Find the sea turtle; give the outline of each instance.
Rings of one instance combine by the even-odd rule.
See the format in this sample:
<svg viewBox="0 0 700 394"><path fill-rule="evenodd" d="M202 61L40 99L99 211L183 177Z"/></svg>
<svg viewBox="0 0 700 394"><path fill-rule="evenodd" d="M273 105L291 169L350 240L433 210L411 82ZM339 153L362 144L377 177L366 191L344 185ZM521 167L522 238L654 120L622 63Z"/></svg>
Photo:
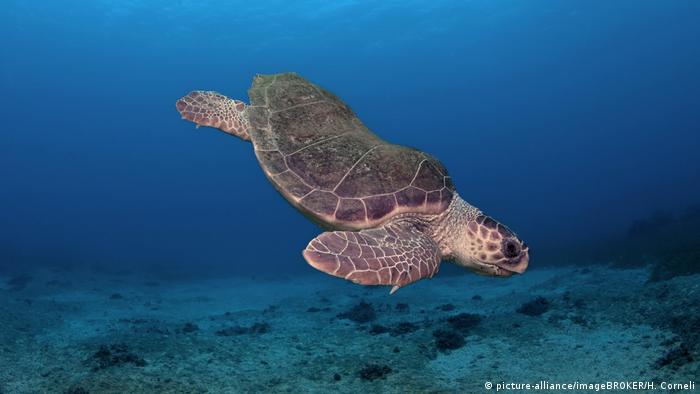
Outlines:
<svg viewBox="0 0 700 394"><path fill-rule="evenodd" d="M265 174L281 195L306 216L327 231L310 241L303 254L307 262L318 270L365 285L391 285L391 294L401 287L436 273L442 258L485 275L505 276L524 272L529 262L528 248L513 232L466 202L457 194L445 167L435 158L421 151L384 141L367 128L346 104L333 94L294 73L270 75L256 75L249 91L250 105L211 91L194 91L176 101L176 107L183 118L204 126L213 127L252 143L255 154Z"/></svg>

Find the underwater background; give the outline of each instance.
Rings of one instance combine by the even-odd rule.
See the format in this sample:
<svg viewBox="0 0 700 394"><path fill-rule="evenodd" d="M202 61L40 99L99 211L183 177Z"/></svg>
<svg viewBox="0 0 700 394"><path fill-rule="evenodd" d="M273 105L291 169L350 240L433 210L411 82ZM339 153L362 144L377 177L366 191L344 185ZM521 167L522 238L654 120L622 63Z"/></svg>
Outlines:
<svg viewBox="0 0 700 394"><path fill-rule="evenodd" d="M485 382L598 382L631 380L685 382L698 378L700 310L700 4L696 1L371 1L90 1L32 2L5 0L0 15L0 184L0 393L201 392L483 392ZM301 250L321 231L282 199L262 174L250 145L210 128L196 129L177 114L174 101L193 89L212 90L246 101L253 75L293 71L340 96L383 139L427 151L445 163L462 198L514 229L530 246L530 269L510 279L479 277L444 263L440 274L388 296L388 288L365 288L319 273L303 261Z"/></svg>

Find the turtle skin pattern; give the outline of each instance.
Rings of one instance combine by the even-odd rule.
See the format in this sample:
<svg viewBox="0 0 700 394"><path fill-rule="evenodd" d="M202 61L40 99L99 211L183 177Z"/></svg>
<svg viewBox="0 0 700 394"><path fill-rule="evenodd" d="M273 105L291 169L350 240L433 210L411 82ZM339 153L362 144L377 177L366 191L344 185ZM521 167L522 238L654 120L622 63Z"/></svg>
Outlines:
<svg viewBox="0 0 700 394"><path fill-rule="evenodd" d="M393 285L392 293L399 288L423 278L431 278L437 273L440 261L439 248L437 244L411 222L398 220L378 228L358 231L336 231L323 233L309 243L303 254L308 263L320 271L364 285Z"/></svg>

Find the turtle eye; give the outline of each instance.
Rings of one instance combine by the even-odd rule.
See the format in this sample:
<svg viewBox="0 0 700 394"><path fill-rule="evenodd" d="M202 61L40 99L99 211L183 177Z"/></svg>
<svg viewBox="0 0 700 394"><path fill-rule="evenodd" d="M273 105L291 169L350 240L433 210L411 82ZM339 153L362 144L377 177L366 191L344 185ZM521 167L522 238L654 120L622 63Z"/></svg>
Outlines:
<svg viewBox="0 0 700 394"><path fill-rule="evenodd" d="M506 258L512 258L517 257L520 253L520 247L518 243L512 240L506 240L503 246L503 253Z"/></svg>

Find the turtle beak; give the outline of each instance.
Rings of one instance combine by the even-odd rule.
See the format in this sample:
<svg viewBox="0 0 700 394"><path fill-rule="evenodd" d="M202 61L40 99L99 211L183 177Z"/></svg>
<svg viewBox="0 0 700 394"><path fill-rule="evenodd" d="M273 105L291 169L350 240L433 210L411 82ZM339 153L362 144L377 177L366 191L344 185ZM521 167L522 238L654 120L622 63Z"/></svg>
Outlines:
<svg viewBox="0 0 700 394"><path fill-rule="evenodd" d="M499 263L498 267L502 269L499 271L505 271L499 276L509 276L515 273L521 274L525 272L529 264L529 249L526 244L522 244L522 249L519 255L514 258L507 261L508 262Z"/></svg>

